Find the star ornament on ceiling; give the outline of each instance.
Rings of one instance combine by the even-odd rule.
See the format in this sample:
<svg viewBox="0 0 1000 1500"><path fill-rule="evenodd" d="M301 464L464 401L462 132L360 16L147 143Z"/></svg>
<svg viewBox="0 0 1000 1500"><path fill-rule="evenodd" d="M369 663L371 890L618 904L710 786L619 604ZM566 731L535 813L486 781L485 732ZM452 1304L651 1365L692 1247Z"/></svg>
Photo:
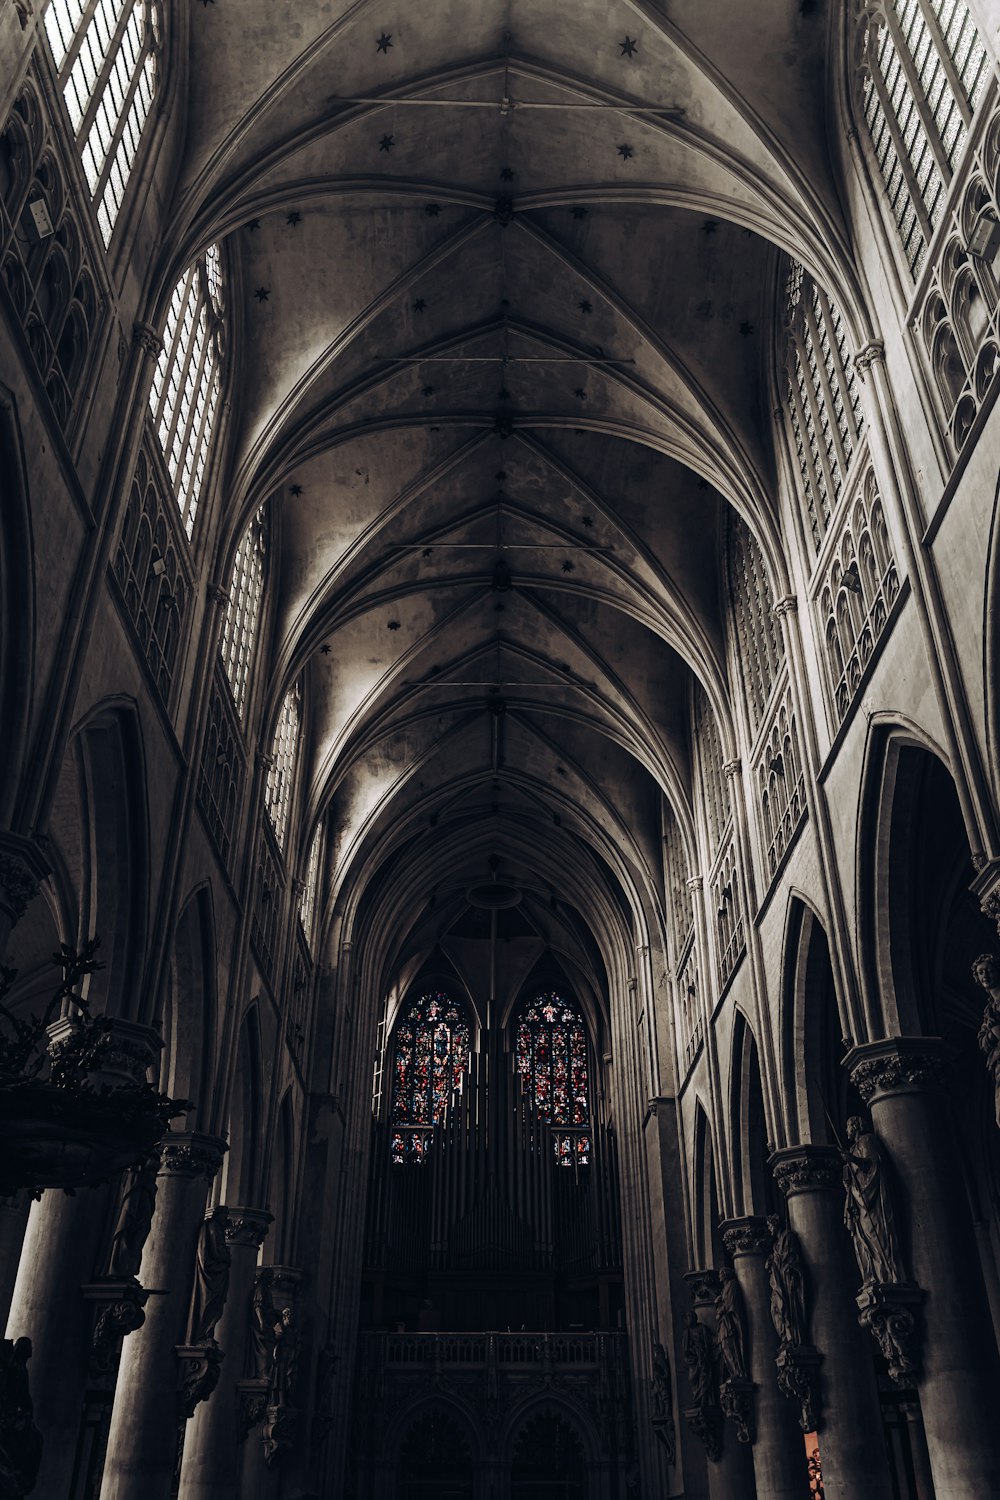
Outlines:
<svg viewBox="0 0 1000 1500"><path fill-rule="evenodd" d="M394 136L391 134L384 134L379 141L379 151L390 152L393 148L394 144Z"/></svg>
<svg viewBox="0 0 1000 1500"><path fill-rule="evenodd" d="M621 55L623 57L631 58L635 56L638 46L637 40L633 39L626 35L623 41L619 43Z"/></svg>
<svg viewBox="0 0 1000 1500"><path fill-rule="evenodd" d="M296 483L289 486L289 492L292 497L300 497L304 492L301 484Z"/></svg>
<svg viewBox="0 0 1000 1500"><path fill-rule="evenodd" d="M377 53L387 54L392 45L392 34L383 33L377 39L376 43Z"/></svg>
<svg viewBox="0 0 1000 1500"><path fill-rule="evenodd" d="M417 313L422 313L426 307L426 300L421 297L415 299L412 305L413 307L413 311Z"/></svg>
<svg viewBox="0 0 1000 1500"><path fill-rule="evenodd" d="M634 149L629 143L623 143L618 145L617 150L618 154L625 160L633 158L634 154Z"/></svg>
<svg viewBox="0 0 1000 1500"><path fill-rule="evenodd" d="M262 286L255 289L254 294L259 303L263 303L269 300L270 293L270 289Z"/></svg>

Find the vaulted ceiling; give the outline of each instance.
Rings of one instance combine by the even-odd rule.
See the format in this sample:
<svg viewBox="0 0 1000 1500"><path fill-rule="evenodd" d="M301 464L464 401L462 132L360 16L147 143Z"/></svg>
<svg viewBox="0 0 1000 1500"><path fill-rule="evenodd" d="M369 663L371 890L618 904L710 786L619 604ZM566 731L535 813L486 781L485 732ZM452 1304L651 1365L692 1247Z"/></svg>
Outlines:
<svg viewBox="0 0 1000 1500"><path fill-rule="evenodd" d="M830 22L812 0L610 0L383 0L218 3L192 9L188 131L176 205L177 267L214 237L228 235L239 361L233 398L232 537L264 496L273 494L280 573L274 699L305 668L311 765L305 820L332 804L336 885L353 873L454 893L486 875L488 855L503 855L505 879L537 884L542 865L570 888L593 868L653 893L660 859L658 796L667 793L684 821L689 778L688 717L692 672L720 702L726 677L719 566L730 505L746 518L775 557L774 458L765 374L773 340L777 249L788 249L834 286L845 239L825 138Z"/></svg>

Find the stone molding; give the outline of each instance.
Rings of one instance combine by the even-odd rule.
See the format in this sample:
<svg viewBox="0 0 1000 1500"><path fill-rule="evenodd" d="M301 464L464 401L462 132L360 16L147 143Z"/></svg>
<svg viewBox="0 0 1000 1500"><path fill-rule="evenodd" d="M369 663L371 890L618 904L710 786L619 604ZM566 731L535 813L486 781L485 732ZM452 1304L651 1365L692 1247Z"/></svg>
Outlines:
<svg viewBox="0 0 1000 1500"><path fill-rule="evenodd" d="M151 325L142 321L137 321L133 327L133 344L145 354L152 357L158 357L163 347L162 338L156 329Z"/></svg>
<svg viewBox="0 0 1000 1500"><path fill-rule="evenodd" d="M853 358L854 368L863 380L873 364L884 359L884 342L880 340L869 340L856 351Z"/></svg>
<svg viewBox="0 0 1000 1500"><path fill-rule="evenodd" d="M797 612L798 606L797 596L793 594L787 594L778 599L773 605L773 611L777 616L782 617Z"/></svg>
<svg viewBox="0 0 1000 1500"><path fill-rule="evenodd" d="M871 1283L863 1287L855 1300L859 1310L859 1324L870 1331L878 1344L887 1363L889 1376L897 1385L910 1386L919 1372L919 1332L915 1315L926 1298L922 1289L910 1282L889 1284Z"/></svg>
<svg viewBox="0 0 1000 1500"><path fill-rule="evenodd" d="M904 1093L942 1091L946 1085L951 1053L942 1039L934 1037L893 1037L852 1047L842 1061L865 1104L871 1104L888 1095Z"/></svg>
<svg viewBox="0 0 1000 1500"><path fill-rule="evenodd" d="M737 777L741 771L741 760L738 756L723 763L722 768L723 774L728 778L732 779Z"/></svg>
<svg viewBox="0 0 1000 1500"><path fill-rule="evenodd" d="M843 1190L843 1170L840 1152L834 1145L798 1145L775 1151L769 1159L772 1173L779 1187L786 1197L791 1197L798 1193L814 1191L834 1191L840 1194Z"/></svg>
<svg viewBox="0 0 1000 1500"><path fill-rule="evenodd" d="M693 1434L703 1444L707 1457L713 1462L719 1462L722 1454L722 1442L721 1423L718 1412L706 1412L697 1406L684 1408L683 1413L686 1422Z"/></svg>
<svg viewBox="0 0 1000 1500"><path fill-rule="evenodd" d="M176 1346L175 1352L178 1360L177 1413L179 1421L190 1420L198 1404L208 1399L218 1384L224 1355L223 1351L213 1338L197 1344Z"/></svg>
<svg viewBox="0 0 1000 1500"><path fill-rule="evenodd" d="M158 1176L178 1175L212 1181L221 1166L228 1145L222 1138L194 1132L179 1134L167 1132L160 1145L161 1164Z"/></svg>
<svg viewBox="0 0 1000 1500"><path fill-rule="evenodd" d="M685 883L688 889L692 892L702 891L704 884L704 878L700 875L696 875L690 877Z"/></svg>
<svg viewBox="0 0 1000 1500"><path fill-rule="evenodd" d="M722 1235L725 1246L733 1256L761 1255L770 1250L773 1237L766 1217L750 1215L742 1218L725 1221L722 1226Z"/></svg>
<svg viewBox="0 0 1000 1500"><path fill-rule="evenodd" d="M250 1248L259 1249L262 1244L274 1217L268 1210L242 1206L226 1207L227 1218L224 1229L225 1239L228 1244Z"/></svg>

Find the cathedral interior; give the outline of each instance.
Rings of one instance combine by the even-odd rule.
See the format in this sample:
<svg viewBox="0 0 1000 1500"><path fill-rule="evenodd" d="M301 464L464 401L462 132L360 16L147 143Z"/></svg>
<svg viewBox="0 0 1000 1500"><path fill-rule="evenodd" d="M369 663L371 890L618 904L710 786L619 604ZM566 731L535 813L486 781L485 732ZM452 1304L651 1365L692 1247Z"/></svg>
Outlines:
<svg viewBox="0 0 1000 1500"><path fill-rule="evenodd" d="M1000 0L149 0L0 0L0 1303L0 1500L996 1500L1000 1353Z"/></svg>

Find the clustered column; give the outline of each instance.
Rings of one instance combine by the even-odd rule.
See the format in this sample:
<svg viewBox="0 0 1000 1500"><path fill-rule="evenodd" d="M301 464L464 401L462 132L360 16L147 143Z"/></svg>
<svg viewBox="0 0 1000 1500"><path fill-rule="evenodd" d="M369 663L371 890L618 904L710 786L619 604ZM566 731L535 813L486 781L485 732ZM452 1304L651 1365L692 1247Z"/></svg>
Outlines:
<svg viewBox="0 0 1000 1500"><path fill-rule="evenodd" d="M169 1500L176 1464L179 1417L177 1348L185 1342L197 1243L205 1212L207 1189L222 1162L226 1144L216 1137L190 1133L166 1136L162 1144L156 1210L143 1256L139 1278L151 1294L143 1327L126 1339L121 1359L101 1490L101 1500Z"/></svg>

